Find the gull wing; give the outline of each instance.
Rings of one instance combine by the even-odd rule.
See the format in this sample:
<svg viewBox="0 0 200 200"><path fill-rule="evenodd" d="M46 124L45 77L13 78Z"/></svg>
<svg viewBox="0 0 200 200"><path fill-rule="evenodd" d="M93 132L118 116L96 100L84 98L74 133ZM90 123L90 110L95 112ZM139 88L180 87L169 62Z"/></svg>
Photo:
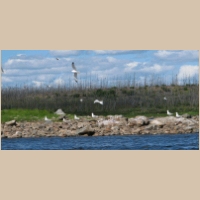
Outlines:
<svg viewBox="0 0 200 200"><path fill-rule="evenodd" d="M99 100L96 99L94 102L95 103L99 103Z"/></svg>

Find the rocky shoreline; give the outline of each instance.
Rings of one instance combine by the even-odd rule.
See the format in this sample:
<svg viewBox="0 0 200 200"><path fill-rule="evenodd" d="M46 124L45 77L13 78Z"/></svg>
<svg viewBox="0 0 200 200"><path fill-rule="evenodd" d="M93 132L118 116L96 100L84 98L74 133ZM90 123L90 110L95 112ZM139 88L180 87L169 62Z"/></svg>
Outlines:
<svg viewBox="0 0 200 200"><path fill-rule="evenodd" d="M46 121L32 122L17 122L14 120L1 124L1 138L42 137L59 137L82 136L95 136L118 135L145 134L167 134L188 133L199 132L199 116L182 115L184 116L178 118L171 116L155 118L148 118L144 116L138 116L134 118L126 118L120 115L108 116L106 117L100 116L96 118L87 117L83 117L77 120L73 119L66 119L64 114L63 116L59 116L59 121L52 121L44 122Z"/></svg>

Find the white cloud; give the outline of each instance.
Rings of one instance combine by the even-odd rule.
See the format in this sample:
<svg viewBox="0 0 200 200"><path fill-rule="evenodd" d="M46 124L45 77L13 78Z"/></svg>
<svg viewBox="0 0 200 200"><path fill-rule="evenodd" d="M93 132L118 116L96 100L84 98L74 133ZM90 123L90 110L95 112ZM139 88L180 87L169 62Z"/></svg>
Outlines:
<svg viewBox="0 0 200 200"><path fill-rule="evenodd" d="M50 50L50 54L54 56L61 56L62 57L72 55L78 55L79 54L81 50Z"/></svg>
<svg viewBox="0 0 200 200"><path fill-rule="evenodd" d="M113 57L107 57L108 62L113 63L117 61L118 60Z"/></svg>
<svg viewBox="0 0 200 200"><path fill-rule="evenodd" d="M33 86L40 87L43 85L43 82L36 81L32 81L32 83L35 85Z"/></svg>
<svg viewBox="0 0 200 200"><path fill-rule="evenodd" d="M173 52L171 51L162 50L155 53L156 56L161 58L165 58L173 54Z"/></svg>
<svg viewBox="0 0 200 200"><path fill-rule="evenodd" d="M161 59L174 60L181 60L179 59L186 60L191 60L198 59L199 55L199 54L198 50L180 50L176 51L168 50L161 50L157 51L154 55L157 57Z"/></svg>
<svg viewBox="0 0 200 200"><path fill-rule="evenodd" d="M127 67L133 68L137 66L138 66L139 62L132 62L125 65L129 66Z"/></svg>
<svg viewBox="0 0 200 200"><path fill-rule="evenodd" d="M56 79L55 79L53 83L59 86L60 85L64 85L65 83L65 82L62 78L58 78Z"/></svg>
<svg viewBox="0 0 200 200"><path fill-rule="evenodd" d="M18 57L25 56L25 54L17 54Z"/></svg>
<svg viewBox="0 0 200 200"><path fill-rule="evenodd" d="M12 79L8 77L2 76L1 79L1 81L5 83L9 83L10 81L10 83L14 81Z"/></svg>
<svg viewBox="0 0 200 200"><path fill-rule="evenodd" d="M108 54L109 56L109 54L113 55L122 54L130 54L128 53L134 54L138 54L146 52L146 50L95 50L93 51L97 54L103 55Z"/></svg>
<svg viewBox="0 0 200 200"><path fill-rule="evenodd" d="M180 67L178 75L178 79L190 78L194 77L194 76L199 74L199 66L185 65L184 65Z"/></svg>
<svg viewBox="0 0 200 200"><path fill-rule="evenodd" d="M152 66L145 67L139 70L139 71L143 72L156 73L160 73L160 72L173 69L173 66L164 66L157 64L155 64Z"/></svg>
<svg viewBox="0 0 200 200"><path fill-rule="evenodd" d="M132 70L133 69L139 65L139 62L132 62L124 65L126 66L124 70L126 72L131 72Z"/></svg>

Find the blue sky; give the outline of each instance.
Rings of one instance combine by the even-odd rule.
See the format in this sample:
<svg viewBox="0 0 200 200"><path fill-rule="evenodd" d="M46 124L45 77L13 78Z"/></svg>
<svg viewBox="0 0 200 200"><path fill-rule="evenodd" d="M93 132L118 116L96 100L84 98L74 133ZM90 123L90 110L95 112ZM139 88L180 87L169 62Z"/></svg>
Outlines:
<svg viewBox="0 0 200 200"><path fill-rule="evenodd" d="M176 75L180 81L186 76L197 77L199 73L199 50L1 50L2 66L5 72L1 74L2 87L30 85L36 87L48 85L50 86L65 85L71 83L76 84L73 79L71 63L74 62L76 67L79 72L78 77L79 83L88 79L89 77L95 81L97 77L101 79L107 78L109 80L113 80L117 78L126 79L127 76L132 76L135 74L136 79L138 82L143 82L145 78L147 79L151 77L159 77L166 81L171 81L172 76ZM55 59L59 57L59 61Z"/></svg>

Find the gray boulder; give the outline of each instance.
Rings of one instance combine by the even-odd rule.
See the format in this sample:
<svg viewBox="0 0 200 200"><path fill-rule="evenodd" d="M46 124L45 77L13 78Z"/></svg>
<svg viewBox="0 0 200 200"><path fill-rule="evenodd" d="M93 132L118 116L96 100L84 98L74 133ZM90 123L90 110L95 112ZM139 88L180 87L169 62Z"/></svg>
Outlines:
<svg viewBox="0 0 200 200"><path fill-rule="evenodd" d="M59 109L54 113L58 115L63 115L67 113L65 113L61 110L63 109Z"/></svg>
<svg viewBox="0 0 200 200"><path fill-rule="evenodd" d="M83 135L88 134L86 135L91 136L96 132L92 129L91 128L89 125L86 126L80 129L76 130L75 136L76 135Z"/></svg>
<svg viewBox="0 0 200 200"><path fill-rule="evenodd" d="M191 118L191 115L186 113L182 115L182 117L187 118Z"/></svg>
<svg viewBox="0 0 200 200"><path fill-rule="evenodd" d="M4 123L9 126L16 125L16 120L12 120L10 121Z"/></svg>

